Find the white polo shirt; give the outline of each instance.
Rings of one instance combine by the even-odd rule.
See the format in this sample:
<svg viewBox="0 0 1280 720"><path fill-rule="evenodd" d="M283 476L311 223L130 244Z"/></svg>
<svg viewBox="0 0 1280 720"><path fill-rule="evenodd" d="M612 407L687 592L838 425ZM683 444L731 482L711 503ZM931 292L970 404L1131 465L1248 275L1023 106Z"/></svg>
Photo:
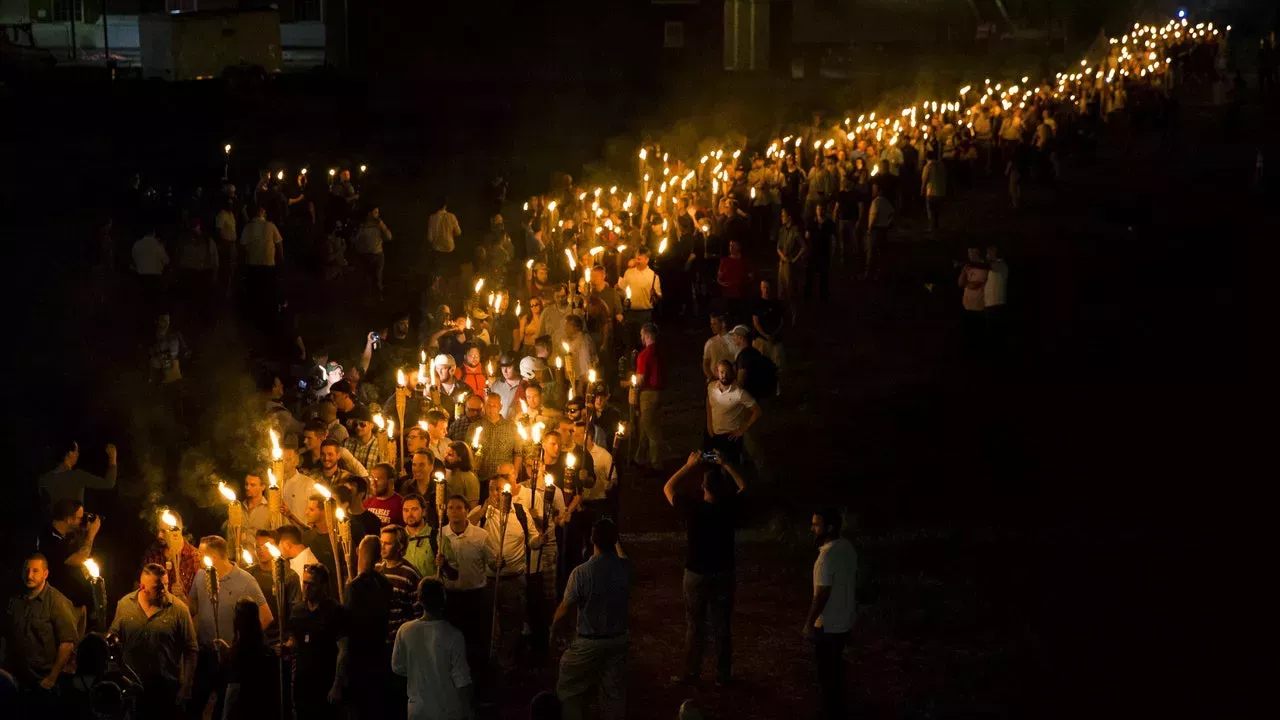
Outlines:
<svg viewBox="0 0 1280 720"><path fill-rule="evenodd" d="M816 621L816 626L827 633L843 633L851 631L856 617L856 581L857 563L856 550L850 541L844 538L838 538L823 545L814 566L813 575L814 592L819 587L831 587L831 593L822 613Z"/></svg>
<svg viewBox="0 0 1280 720"><path fill-rule="evenodd" d="M1006 301L1006 289L1009 269L1005 261L997 259L991 265L986 282L983 287L984 307L992 307L1004 305Z"/></svg>
<svg viewBox="0 0 1280 720"><path fill-rule="evenodd" d="M727 434L743 426L751 416L751 408L755 407L756 403L753 397L735 383L730 385L728 389L722 390L718 382L710 382L708 386L708 403L711 410L712 430L715 435Z"/></svg>
<svg viewBox="0 0 1280 720"><path fill-rule="evenodd" d="M163 244L152 234L148 234L136 241L132 247L132 259L137 274L143 276L160 276L170 261Z"/></svg>
<svg viewBox="0 0 1280 720"><path fill-rule="evenodd" d="M719 361L735 362L739 350L730 333L726 332L708 339L704 345L703 357L704 361L710 361L711 372L714 374Z"/></svg>

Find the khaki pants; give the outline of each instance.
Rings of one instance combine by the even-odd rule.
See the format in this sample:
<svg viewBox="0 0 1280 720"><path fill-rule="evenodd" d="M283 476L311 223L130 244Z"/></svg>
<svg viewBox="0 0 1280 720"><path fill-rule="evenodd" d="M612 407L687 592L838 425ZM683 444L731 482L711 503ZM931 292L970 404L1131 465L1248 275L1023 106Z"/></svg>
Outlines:
<svg viewBox="0 0 1280 720"><path fill-rule="evenodd" d="M657 411L660 401L660 390L641 390L639 396L640 420L639 418L640 433L634 460L639 464L648 464L655 467L660 465L661 441L661 431Z"/></svg>
<svg viewBox="0 0 1280 720"><path fill-rule="evenodd" d="M598 688L599 717L603 720L619 720L625 716L625 666L629 643L628 635L622 635L614 638L598 639L576 638L561 657L556 692L562 704L562 719L567 720L578 720L583 717L587 692L595 684Z"/></svg>

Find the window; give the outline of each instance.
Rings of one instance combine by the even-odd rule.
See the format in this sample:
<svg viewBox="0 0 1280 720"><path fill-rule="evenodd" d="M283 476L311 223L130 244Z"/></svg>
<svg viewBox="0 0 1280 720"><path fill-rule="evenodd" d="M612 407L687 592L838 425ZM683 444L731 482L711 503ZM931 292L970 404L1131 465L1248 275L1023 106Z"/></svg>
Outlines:
<svg viewBox="0 0 1280 720"><path fill-rule="evenodd" d="M294 20L297 22L321 22L323 19L322 7L323 9L323 0L294 0L295 15Z"/></svg>
<svg viewBox="0 0 1280 720"><path fill-rule="evenodd" d="M83 0L53 0L52 7L52 22L71 22L73 19L78 22L83 21Z"/></svg>
<svg viewBox="0 0 1280 720"><path fill-rule="evenodd" d="M681 21L666 21L663 26L664 44L664 48L683 48L685 44L684 39L684 23Z"/></svg>

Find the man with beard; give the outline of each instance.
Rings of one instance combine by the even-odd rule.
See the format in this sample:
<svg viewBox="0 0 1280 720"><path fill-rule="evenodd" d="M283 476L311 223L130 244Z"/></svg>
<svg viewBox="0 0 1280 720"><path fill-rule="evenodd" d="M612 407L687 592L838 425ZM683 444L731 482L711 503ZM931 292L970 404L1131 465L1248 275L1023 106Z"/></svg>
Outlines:
<svg viewBox="0 0 1280 720"><path fill-rule="evenodd" d="M713 382L716 378L716 368L721 360L734 361L738 352L738 348L730 336L723 311L712 311L710 318L710 326L713 336L705 342L703 350L702 369L707 382Z"/></svg>
<svg viewBox="0 0 1280 720"><path fill-rule="evenodd" d="M813 572L813 598L802 628L803 635L814 642L824 713L824 717L833 719L849 717L845 708L846 693L843 656L856 616L856 584L857 562L856 550L848 539L841 537L842 517L837 509L825 509L812 515L811 528L819 553Z"/></svg>
<svg viewBox="0 0 1280 720"><path fill-rule="evenodd" d="M486 631L489 619L483 599L486 585L485 567L497 561L488 544L488 534L485 529L469 521L468 516L471 507L464 498L454 496L448 499L446 506L447 523L442 532L443 546L435 561L448 593L446 610L449 618L463 633L466 641L468 662L477 668L484 667L487 657L489 637Z"/></svg>
<svg viewBox="0 0 1280 720"><path fill-rule="evenodd" d="M450 440L461 441L470 439L472 426L482 418L484 401L483 396L472 393L467 395L463 404L463 411L450 423L447 435Z"/></svg>
<svg viewBox="0 0 1280 720"><path fill-rule="evenodd" d="M612 448L613 438L617 430L618 425L624 421L624 417L621 412L609 402L610 398L609 386L602 381L598 381L592 392L593 411L590 422L589 432L594 444L608 448ZM600 470L597 465L597 477L602 479L606 473ZM575 422L585 419L580 417L575 419Z"/></svg>
<svg viewBox="0 0 1280 720"><path fill-rule="evenodd" d="M369 477L369 482L372 494L364 503L364 507L379 519L380 526L384 527L390 524L403 525L402 508L404 499L395 492L393 479L394 469L389 463L381 463L374 467Z"/></svg>
<svg viewBox="0 0 1280 720"><path fill-rule="evenodd" d="M303 603L294 608L288 627L290 634L288 645L293 655L293 699L296 718L332 720L338 716L338 701L342 695L337 669L345 660L348 650L346 615L342 606L335 602L330 592L331 580L329 571L322 565L310 564L304 570L301 583Z"/></svg>
<svg viewBox="0 0 1280 720"><path fill-rule="evenodd" d="M464 497L471 504L477 504L480 499L480 485L478 477L473 470L474 466L474 460L470 446L463 442L456 441L450 443L444 464L446 475L446 497L451 497L456 495Z"/></svg>
<svg viewBox="0 0 1280 720"><path fill-rule="evenodd" d="M524 403L517 411L513 418L527 427L531 427L540 422L547 426L553 426L558 419L561 413L544 405L544 395L542 387L536 384L530 384L525 388Z"/></svg>
<svg viewBox="0 0 1280 720"><path fill-rule="evenodd" d="M488 394L498 396L502 401L501 412L504 417L512 417L519 408L517 401L517 396L523 388L523 381L513 356L505 353L500 357L498 365L500 369L501 377L489 385Z"/></svg>
<svg viewBox="0 0 1280 720"><path fill-rule="evenodd" d="M54 690L78 640L75 615L70 601L49 583L49 565L44 556L37 553L27 557L23 571L24 590L9 599L0 632L4 647L3 668L12 674L26 695L26 709L34 718L38 712L54 710Z"/></svg>
<svg viewBox="0 0 1280 720"><path fill-rule="evenodd" d="M156 514L156 537L142 559L142 565L157 564L167 572L171 592L183 599L190 595L194 578L200 567L200 556L196 548L187 542L182 518L176 512L169 510L175 523L172 527L162 520L164 514Z"/></svg>
<svg viewBox="0 0 1280 720"><path fill-rule="evenodd" d="M335 470L339 468L349 474L367 476L367 471L346 448L341 446L342 439L329 437L327 430L320 419L313 419L306 424L302 437L304 448L299 457L299 466L305 472L314 474L316 470L323 467L322 446L327 440L332 442L336 452L333 468L325 468L325 474L332 476Z"/></svg>
<svg viewBox="0 0 1280 720"><path fill-rule="evenodd" d="M407 546L404 552L404 560L410 565L424 578L437 576L438 570L436 559L439 554L435 533L438 511L422 496L415 493L405 496L403 513L404 517Z"/></svg>
<svg viewBox="0 0 1280 720"><path fill-rule="evenodd" d="M752 424L759 419L761 412L753 397L734 381L733 365L723 360L718 367L718 381L708 384L706 412L706 436L702 449L719 451L731 462L739 462L742 455L743 437Z"/></svg>

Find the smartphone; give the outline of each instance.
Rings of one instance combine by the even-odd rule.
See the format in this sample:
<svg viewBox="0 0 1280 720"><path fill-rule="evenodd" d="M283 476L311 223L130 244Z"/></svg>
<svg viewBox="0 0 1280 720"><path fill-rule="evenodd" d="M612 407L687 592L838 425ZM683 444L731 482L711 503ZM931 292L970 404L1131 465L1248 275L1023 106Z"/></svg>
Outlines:
<svg viewBox="0 0 1280 720"><path fill-rule="evenodd" d="M711 451L704 451L701 455L703 461L709 463L718 464L719 461L715 453Z"/></svg>

